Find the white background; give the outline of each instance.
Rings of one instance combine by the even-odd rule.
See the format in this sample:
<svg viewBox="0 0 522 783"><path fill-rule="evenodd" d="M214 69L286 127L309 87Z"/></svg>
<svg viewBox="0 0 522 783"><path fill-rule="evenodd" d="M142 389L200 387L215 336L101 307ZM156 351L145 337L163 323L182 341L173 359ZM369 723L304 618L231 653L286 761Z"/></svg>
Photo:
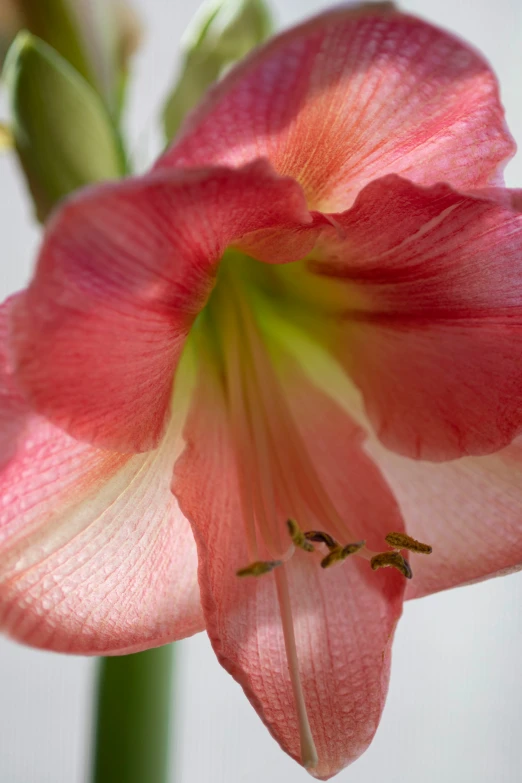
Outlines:
<svg viewBox="0 0 522 783"><path fill-rule="evenodd" d="M338 777L339 783L373 783L384 778L389 783L516 783L522 780L522 575L518 575L408 603L396 636L390 693L378 735L366 755ZM0 638L0 783L83 783L87 781L94 661L34 651ZM172 742L173 762L172 780L181 783L297 783L310 778L278 749L237 686L217 664L204 634L179 644L175 695L177 713ZM499 76L511 131L522 143L522 2L515 0L412 0L402 6L461 34L487 54ZM135 63L135 79L128 120L135 154L144 167L157 152L158 135L153 128L160 100L172 78L177 59L179 37L199 3L174 0L134 0L147 27L146 43ZM1 295L5 295L25 284L39 239L18 173L8 156L0 160ZM285 25L327 5L319 0L273 0L280 22ZM508 168L507 181L510 186L522 185L522 163L518 159Z"/></svg>

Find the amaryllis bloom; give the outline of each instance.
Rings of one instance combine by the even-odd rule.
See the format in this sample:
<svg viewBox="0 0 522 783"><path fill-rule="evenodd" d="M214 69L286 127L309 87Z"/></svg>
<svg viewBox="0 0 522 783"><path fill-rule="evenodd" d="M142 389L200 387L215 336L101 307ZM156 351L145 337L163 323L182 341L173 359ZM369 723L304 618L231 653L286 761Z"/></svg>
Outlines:
<svg viewBox="0 0 522 783"><path fill-rule="evenodd" d="M504 124L495 78L482 58L455 38L383 4L335 9L276 38L229 73L187 121L178 139L148 175L92 188L66 201L48 224L32 284L4 305L2 419L0 621L7 634L36 647L87 654L122 654L172 641L206 628L220 662L237 680L280 746L318 778L326 779L362 754L376 731L388 685L391 641L404 600L518 568L522 560L522 402L522 222L517 195L502 188L501 169L515 148Z"/></svg>

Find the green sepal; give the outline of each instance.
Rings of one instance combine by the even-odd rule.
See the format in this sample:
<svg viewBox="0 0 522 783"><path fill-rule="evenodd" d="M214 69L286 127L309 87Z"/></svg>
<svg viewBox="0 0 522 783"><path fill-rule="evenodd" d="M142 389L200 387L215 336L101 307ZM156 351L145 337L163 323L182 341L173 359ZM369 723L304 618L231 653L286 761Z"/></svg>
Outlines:
<svg viewBox="0 0 522 783"><path fill-rule="evenodd" d="M273 27L270 14L264 0L214 0L204 6L186 33L184 44L184 59L180 76L165 105L163 117L165 134L168 142L174 137L188 111L196 105L209 86L219 78L227 67L244 57L250 50L264 41L272 33Z"/></svg>
<svg viewBox="0 0 522 783"><path fill-rule="evenodd" d="M44 221L56 203L67 194L89 183L118 178L125 174L125 161L120 140L101 98L77 71L60 55L44 42L27 32L20 32L8 52L4 68L4 73L11 103L13 140L34 200L38 220Z"/></svg>

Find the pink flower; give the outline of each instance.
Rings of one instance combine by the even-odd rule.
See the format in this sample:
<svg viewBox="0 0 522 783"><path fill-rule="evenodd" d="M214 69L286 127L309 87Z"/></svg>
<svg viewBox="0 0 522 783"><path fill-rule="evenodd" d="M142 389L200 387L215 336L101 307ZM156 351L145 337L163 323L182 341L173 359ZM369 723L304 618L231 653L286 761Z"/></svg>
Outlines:
<svg viewBox="0 0 522 783"><path fill-rule="evenodd" d="M34 279L27 290L4 305L0 549L0 623L11 636L36 646L71 652L109 654L139 650L207 629L219 660L242 686L258 713L284 749L319 778L327 778L362 754L375 733L387 691L392 636L405 597L415 597L515 569L522 561L521 427L522 423L522 222L517 194L501 189L501 164L513 153L493 75L481 57L452 37L384 5L333 10L276 38L228 75L189 119L180 137L147 176L86 190L65 203L48 225ZM434 547L432 556L412 554L410 582L404 532Z"/></svg>

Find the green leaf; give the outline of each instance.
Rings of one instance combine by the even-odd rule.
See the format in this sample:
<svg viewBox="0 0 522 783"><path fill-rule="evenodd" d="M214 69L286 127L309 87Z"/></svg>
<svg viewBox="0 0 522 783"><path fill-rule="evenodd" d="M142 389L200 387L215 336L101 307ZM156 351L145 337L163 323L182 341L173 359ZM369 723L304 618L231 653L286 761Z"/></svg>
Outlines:
<svg viewBox="0 0 522 783"><path fill-rule="evenodd" d="M76 189L90 183L122 176L125 172L125 164L121 144L103 102L91 87L64 58L42 41L27 32L18 33L7 55L4 71L12 108L12 133L16 149L28 181L36 208L37 216L41 221L45 219L57 201Z"/></svg>
<svg viewBox="0 0 522 783"><path fill-rule="evenodd" d="M164 126L166 138L169 142L178 130L187 112L195 106L210 85L217 80L230 65L244 57L250 50L264 41L272 33L272 24L270 15L264 0L214 0L214 2L206 4L187 32L184 43L185 56L180 76L164 108Z"/></svg>

